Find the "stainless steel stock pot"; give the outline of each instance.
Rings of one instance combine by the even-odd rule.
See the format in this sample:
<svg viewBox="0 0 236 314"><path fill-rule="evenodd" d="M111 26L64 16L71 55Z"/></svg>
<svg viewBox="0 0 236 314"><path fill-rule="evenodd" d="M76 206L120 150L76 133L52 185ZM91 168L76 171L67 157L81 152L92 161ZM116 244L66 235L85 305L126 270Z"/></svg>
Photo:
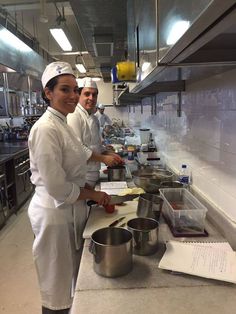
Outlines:
<svg viewBox="0 0 236 314"><path fill-rule="evenodd" d="M92 235L89 250L94 255L93 264L93 268L96 273L105 277L116 277L124 275L131 271L133 265L132 254L132 233L124 228L112 227L107 227L100 229L96 230Z"/></svg>

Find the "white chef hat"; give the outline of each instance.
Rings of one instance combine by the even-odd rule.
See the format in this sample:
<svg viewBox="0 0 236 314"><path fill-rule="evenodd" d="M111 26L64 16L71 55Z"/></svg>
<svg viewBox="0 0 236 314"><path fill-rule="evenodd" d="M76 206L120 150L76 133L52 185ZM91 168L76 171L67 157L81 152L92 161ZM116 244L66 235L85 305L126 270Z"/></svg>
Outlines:
<svg viewBox="0 0 236 314"><path fill-rule="evenodd" d="M66 62L56 61L57 62L53 62L48 65L47 66L44 71L42 75L41 81L42 81L43 88L45 88L46 84L53 78L59 75L64 74L70 74L74 76L75 76L73 72L72 68L70 64Z"/></svg>
<svg viewBox="0 0 236 314"><path fill-rule="evenodd" d="M86 77L82 79L80 79L78 84L79 88L85 88L83 87L92 88L98 89L97 86L96 82L90 77Z"/></svg>
<svg viewBox="0 0 236 314"><path fill-rule="evenodd" d="M99 109L105 109L105 106L102 104L98 104L97 107Z"/></svg>

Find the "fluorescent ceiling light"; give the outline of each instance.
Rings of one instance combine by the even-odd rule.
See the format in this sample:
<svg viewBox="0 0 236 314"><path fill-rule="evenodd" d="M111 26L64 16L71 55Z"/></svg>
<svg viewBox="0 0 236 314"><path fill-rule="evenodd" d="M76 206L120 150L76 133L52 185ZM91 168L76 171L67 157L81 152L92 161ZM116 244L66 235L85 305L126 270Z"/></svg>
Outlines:
<svg viewBox="0 0 236 314"><path fill-rule="evenodd" d="M89 52L87 51L73 51L71 52L65 52L61 53L60 51L60 53L58 52L59 53L54 53L54 55L80 55L89 54Z"/></svg>
<svg viewBox="0 0 236 314"><path fill-rule="evenodd" d="M92 80L95 81L100 81L102 79L99 77L93 77Z"/></svg>
<svg viewBox="0 0 236 314"><path fill-rule="evenodd" d="M7 29L3 29L1 30L0 31L0 40L2 40L14 48L23 52L30 52L33 50L28 46L21 40L9 31Z"/></svg>
<svg viewBox="0 0 236 314"><path fill-rule="evenodd" d="M190 25L190 22L188 21L181 20L176 22L175 22L172 27L166 41L167 45L171 45L175 44L182 35L186 32Z"/></svg>
<svg viewBox="0 0 236 314"><path fill-rule="evenodd" d="M72 49L72 47L67 37L62 28L51 28L50 31L52 35L64 52L65 51L71 51Z"/></svg>
<svg viewBox="0 0 236 314"><path fill-rule="evenodd" d="M84 65L82 63L78 63L77 62L76 67L80 73L86 73L86 69Z"/></svg>
<svg viewBox="0 0 236 314"><path fill-rule="evenodd" d="M151 63L149 62L144 62L142 65L142 71L144 72L145 71L150 67Z"/></svg>

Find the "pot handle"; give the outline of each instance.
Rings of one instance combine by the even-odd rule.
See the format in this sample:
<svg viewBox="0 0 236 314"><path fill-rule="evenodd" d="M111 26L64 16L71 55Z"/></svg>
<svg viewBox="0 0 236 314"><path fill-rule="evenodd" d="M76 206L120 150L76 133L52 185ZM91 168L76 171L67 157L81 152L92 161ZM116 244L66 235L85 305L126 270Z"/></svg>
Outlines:
<svg viewBox="0 0 236 314"><path fill-rule="evenodd" d="M95 246L94 242L91 240L89 244L89 252L94 255L96 255Z"/></svg>

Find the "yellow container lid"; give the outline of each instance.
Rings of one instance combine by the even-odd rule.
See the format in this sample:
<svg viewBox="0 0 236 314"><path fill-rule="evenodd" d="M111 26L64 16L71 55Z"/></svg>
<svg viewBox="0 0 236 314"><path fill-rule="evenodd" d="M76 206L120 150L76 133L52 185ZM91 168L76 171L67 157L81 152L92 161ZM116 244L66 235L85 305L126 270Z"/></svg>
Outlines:
<svg viewBox="0 0 236 314"><path fill-rule="evenodd" d="M123 81L136 81L136 77L135 62L129 61L125 61L123 62L118 62L116 66L117 70L117 74L118 80Z"/></svg>

